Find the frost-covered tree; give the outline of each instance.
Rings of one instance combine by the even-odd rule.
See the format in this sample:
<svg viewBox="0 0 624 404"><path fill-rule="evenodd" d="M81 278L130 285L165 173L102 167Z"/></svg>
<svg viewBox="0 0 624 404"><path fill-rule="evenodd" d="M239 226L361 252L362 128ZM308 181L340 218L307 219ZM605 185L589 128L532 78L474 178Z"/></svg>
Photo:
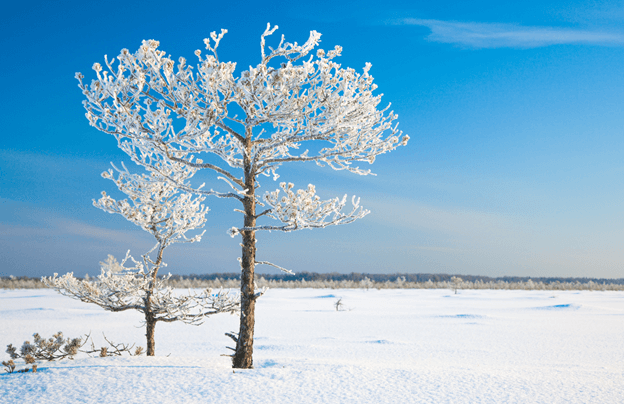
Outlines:
<svg viewBox="0 0 624 404"><path fill-rule="evenodd" d="M167 322L180 321L190 324L201 324L208 315L224 312L236 312L239 308L239 298L223 292L213 293L211 289L185 295L177 295L165 283L170 276L158 277L158 270L164 266L163 255L165 248L174 243L199 241L203 232L187 239L185 232L203 228L208 210L202 203L205 198L178 191L172 183L154 173L141 175L131 174L123 164L116 178L112 169L101 175L111 180L130 198L117 201L104 192L98 201L93 201L95 206L108 212L119 214L152 234L157 242L151 250L142 256L142 262L137 261L128 254L120 264L111 254L101 265L101 274L92 281L75 278L71 272L59 277L42 277L43 282L60 293L87 303L92 303L112 312L138 310L145 315L147 356L155 355L155 343L154 336L156 323L160 321ZM128 259L135 264L131 267L124 266Z"/></svg>
<svg viewBox="0 0 624 404"><path fill-rule="evenodd" d="M256 231L267 230L290 231L350 223L368 214L353 197L352 206L344 210L347 198L320 200L313 185L295 191L293 184L281 183L278 190L259 195L260 176L278 178L277 170L287 162L311 162L337 170L346 170L364 176L371 172L354 165L354 161L373 163L376 157L407 143L409 138L401 133L393 122L397 116L387 108L377 109L382 96L373 94L376 87L369 72L371 66L368 62L361 73L341 66L333 60L341 54L342 48L338 46L327 52L321 49L311 54L320 42L320 34L313 30L304 45L285 42L283 35L276 48L266 47L265 40L278 28L269 24L260 39L260 63L235 76L236 63L219 61L217 49L226 29L204 40L208 54L196 51L198 66L189 66L183 57L177 64L160 49L157 40L146 40L134 54L123 48L116 61L105 58L107 70L96 62L93 67L97 76L90 84L83 83L83 74L76 74L85 97L86 116L92 126L115 137L120 148L138 164L162 176L181 190L200 195L232 199L241 203L242 225L228 230L231 237L242 237L241 276L241 313L239 334L231 337L237 342L232 365L236 368L252 368L252 362L255 302L258 296L254 286L254 269L256 264L276 265L256 259ZM194 185L190 180L198 170L213 172L226 186L225 190L213 190Z"/></svg>
<svg viewBox="0 0 624 404"><path fill-rule="evenodd" d="M453 288L455 294L457 294L457 290L461 288L463 284L463 279L460 277L452 276L454 277L451 277L452 288Z"/></svg>

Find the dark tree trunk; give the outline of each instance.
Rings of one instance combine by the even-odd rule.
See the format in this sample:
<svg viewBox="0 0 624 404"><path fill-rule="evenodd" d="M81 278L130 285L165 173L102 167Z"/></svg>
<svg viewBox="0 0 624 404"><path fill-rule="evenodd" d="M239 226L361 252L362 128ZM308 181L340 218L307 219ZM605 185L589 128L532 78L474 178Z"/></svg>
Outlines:
<svg viewBox="0 0 624 404"><path fill-rule="evenodd" d="M253 368L253 342L255 318L255 305L254 274L256 250L255 243L255 231L241 231L242 236L241 309L239 333L236 346L236 350L233 356L233 368L237 368L248 369ZM245 185L247 192L243 202L245 214L244 223L244 227L248 228L252 228L256 226L255 207L255 176L251 164L245 156ZM247 147L251 152L251 133L248 133L248 140Z"/></svg>
<svg viewBox="0 0 624 404"><path fill-rule="evenodd" d="M248 244L243 246L243 270L241 276L241 310L240 325L236 348L233 358L233 368L237 368L248 369L253 368L253 343L255 319L255 309L254 272L254 265L253 261L247 261L247 266L245 263L245 256L252 259L255 255L255 240L251 240ZM252 233L251 237L254 237Z"/></svg>
<svg viewBox="0 0 624 404"><path fill-rule="evenodd" d="M155 341L154 337L156 322L152 314L150 313L146 313L146 331L147 345L147 349L146 356L155 356Z"/></svg>
<svg viewBox="0 0 624 404"><path fill-rule="evenodd" d="M164 250L164 245L162 242L159 247L157 257L148 289L144 299L145 311L146 331L147 349L146 356L155 356L155 340L154 336L155 332L155 328L157 320L152 308L152 301L151 299L156 283L157 276L159 268L162 262L162 257Z"/></svg>

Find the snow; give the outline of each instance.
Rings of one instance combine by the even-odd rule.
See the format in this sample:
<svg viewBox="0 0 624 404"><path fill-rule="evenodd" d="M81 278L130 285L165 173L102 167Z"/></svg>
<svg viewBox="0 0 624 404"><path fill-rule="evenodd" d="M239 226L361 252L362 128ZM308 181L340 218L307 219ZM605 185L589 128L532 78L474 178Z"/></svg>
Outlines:
<svg viewBox="0 0 624 404"><path fill-rule="evenodd" d="M231 315L216 315L201 326L159 323L156 327L156 357L87 358L40 363L38 373L0 375L0 396L3 403L37 402L42 403L185 403L189 402L250 403L612 403L623 402L624 368L624 292L558 291L460 290L457 295L448 290L360 290L272 289L259 299L257 306L254 370L232 370L225 346L233 342L223 333L237 329L239 319ZM69 338L90 332L97 344L103 344L102 331L114 342L134 342L145 347L144 328L139 328L140 312L108 313L98 307L75 301L49 290L0 290L0 345L20 345L37 331L45 338L60 330ZM341 297L346 311L335 311L334 304Z"/></svg>

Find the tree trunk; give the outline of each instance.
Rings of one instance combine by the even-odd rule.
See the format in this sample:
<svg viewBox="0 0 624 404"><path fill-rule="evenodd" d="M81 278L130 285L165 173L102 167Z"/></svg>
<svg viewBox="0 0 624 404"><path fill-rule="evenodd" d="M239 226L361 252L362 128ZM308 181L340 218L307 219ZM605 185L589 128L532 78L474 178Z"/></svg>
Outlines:
<svg viewBox="0 0 624 404"><path fill-rule="evenodd" d="M254 276L256 249L255 231L242 231L241 292L241 304L240 325L236 348L232 362L234 368L248 369L253 368L253 342L255 318L255 303ZM245 185L247 192L243 202L245 214L244 223L244 227L248 228L252 228L256 226L255 207L255 177L250 163L247 157L250 153L245 156ZM251 133L248 133L248 138L247 147L251 152Z"/></svg>
<svg viewBox="0 0 624 404"><path fill-rule="evenodd" d="M162 256L164 251L165 245L161 243L158 250L156 262L154 263L154 267L152 271L150 283L146 292L146 297L144 298L145 310L146 331L147 347L146 356L155 356L155 340L154 336L155 332L155 328L157 320L151 306L151 298L154 289L159 268L162 262Z"/></svg>
<svg viewBox="0 0 624 404"><path fill-rule="evenodd" d="M235 352L232 363L234 368L248 369L253 368L253 342L255 319L254 263L255 249L255 242L253 232L250 239L243 243L243 268L241 276L241 304L240 325Z"/></svg>
<svg viewBox="0 0 624 404"><path fill-rule="evenodd" d="M147 345L147 349L146 356L155 356L155 341L154 337L156 322L154 318L150 313L146 313L146 331Z"/></svg>

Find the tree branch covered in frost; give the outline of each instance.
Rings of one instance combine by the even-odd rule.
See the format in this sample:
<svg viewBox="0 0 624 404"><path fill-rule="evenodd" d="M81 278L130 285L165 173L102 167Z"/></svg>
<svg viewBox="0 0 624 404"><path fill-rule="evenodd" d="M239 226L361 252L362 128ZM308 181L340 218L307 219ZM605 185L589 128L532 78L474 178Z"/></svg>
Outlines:
<svg viewBox="0 0 624 404"><path fill-rule="evenodd" d="M159 41L148 40L133 54L124 48L116 59L106 60L106 70L97 62L93 67L97 77L90 85L83 83L83 74L76 73L85 99L86 115L91 125L116 137L121 148L139 164L156 169L154 161L166 160L181 163L174 169L208 169L226 178L242 192L246 190L241 175L247 159L254 175L275 173L282 163L292 161L313 161L337 170L346 170L365 175L371 172L351 165L355 161L373 163L376 156L406 144L408 139L391 123L398 117L392 112L377 109L382 95L372 95L376 87L369 72L371 65L367 63L361 74L350 68L343 68L332 60L340 55L342 48L338 46L332 51L317 50L316 54L304 59L319 43L321 34L313 30L305 45L281 41L278 47L265 54L265 41L277 28L268 26L261 38L261 63L234 77L235 63L218 61L216 50L226 30L204 41L211 55L204 56L197 50L198 63L194 70L182 57L177 64L158 48ZM168 178L185 189L226 197L236 197L237 193L210 191L193 188L173 176ZM297 151L312 140L316 144L325 144L316 153ZM229 107L232 103L238 105L244 112L243 118L232 114ZM207 161L210 155L218 156L227 166ZM272 60L284 57L288 62L273 66ZM231 172L228 167L239 170Z"/></svg>
<svg viewBox="0 0 624 404"><path fill-rule="evenodd" d="M52 338L47 339L43 338L37 333L33 334L34 344L29 341L25 341L22 345L18 354L17 348L10 344L7 347L6 351L12 359L24 359L27 364L33 363L37 360L48 360L46 361L60 360L66 358L73 359L81 347L85 345L90 335L86 335L86 338L83 343L82 338L65 339L62 332L59 331L52 336Z"/></svg>
<svg viewBox="0 0 624 404"><path fill-rule="evenodd" d="M107 212L119 214L153 235L162 249L172 243L181 242L195 242L200 240L203 232L189 239L184 235L187 231L202 228L206 220L205 216L210 209L201 204L206 197L179 192L175 186L156 173L138 175L129 173L127 169L122 163L123 171L112 165L118 173L117 179L112 169L102 173L102 177L112 180L117 185L118 189L129 196L130 200L126 199L117 201L103 192L101 198L97 201L93 201L94 206Z"/></svg>
<svg viewBox="0 0 624 404"><path fill-rule="evenodd" d="M239 303L237 297L220 290L215 293L209 287L200 293L190 293L186 295L177 295L167 283L170 275L157 278L153 277L153 272L145 271L142 263L135 261L128 253L121 264L110 254L105 262L101 262L101 274L92 281L76 279L71 272L60 277L56 274L52 277L42 278L44 283L61 294L84 302L96 304L106 310L114 312L129 310L137 310L145 313L149 311L156 321L170 322L175 321L182 321L189 324L201 324L209 315L225 312L237 312ZM132 267L125 267L125 263L130 259L136 264Z"/></svg>
<svg viewBox="0 0 624 404"><path fill-rule="evenodd" d="M287 269L279 266L275 264L265 261L256 261L255 264L258 265L266 265L271 266L280 270L285 273L292 275L295 275L295 273L290 270Z"/></svg>
<svg viewBox="0 0 624 404"><path fill-rule="evenodd" d="M301 189L293 191L294 184L282 182L280 186L284 192L285 196L280 196L280 190L265 193L264 199L270 209L266 211L266 215L285 224L284 226L259 226L252 228L230 229L230 235L233 237L242 231L257 230L278 230L286 232L303 229L322 228L332 225L347 224L365 216L370 212L359 206L359 199L352 198L353 209L349 212L343 214L342 210L346 204L346 194L342 199L336 198L323 201L316 194L315 187L310 183L307 189Z"/></svg>

